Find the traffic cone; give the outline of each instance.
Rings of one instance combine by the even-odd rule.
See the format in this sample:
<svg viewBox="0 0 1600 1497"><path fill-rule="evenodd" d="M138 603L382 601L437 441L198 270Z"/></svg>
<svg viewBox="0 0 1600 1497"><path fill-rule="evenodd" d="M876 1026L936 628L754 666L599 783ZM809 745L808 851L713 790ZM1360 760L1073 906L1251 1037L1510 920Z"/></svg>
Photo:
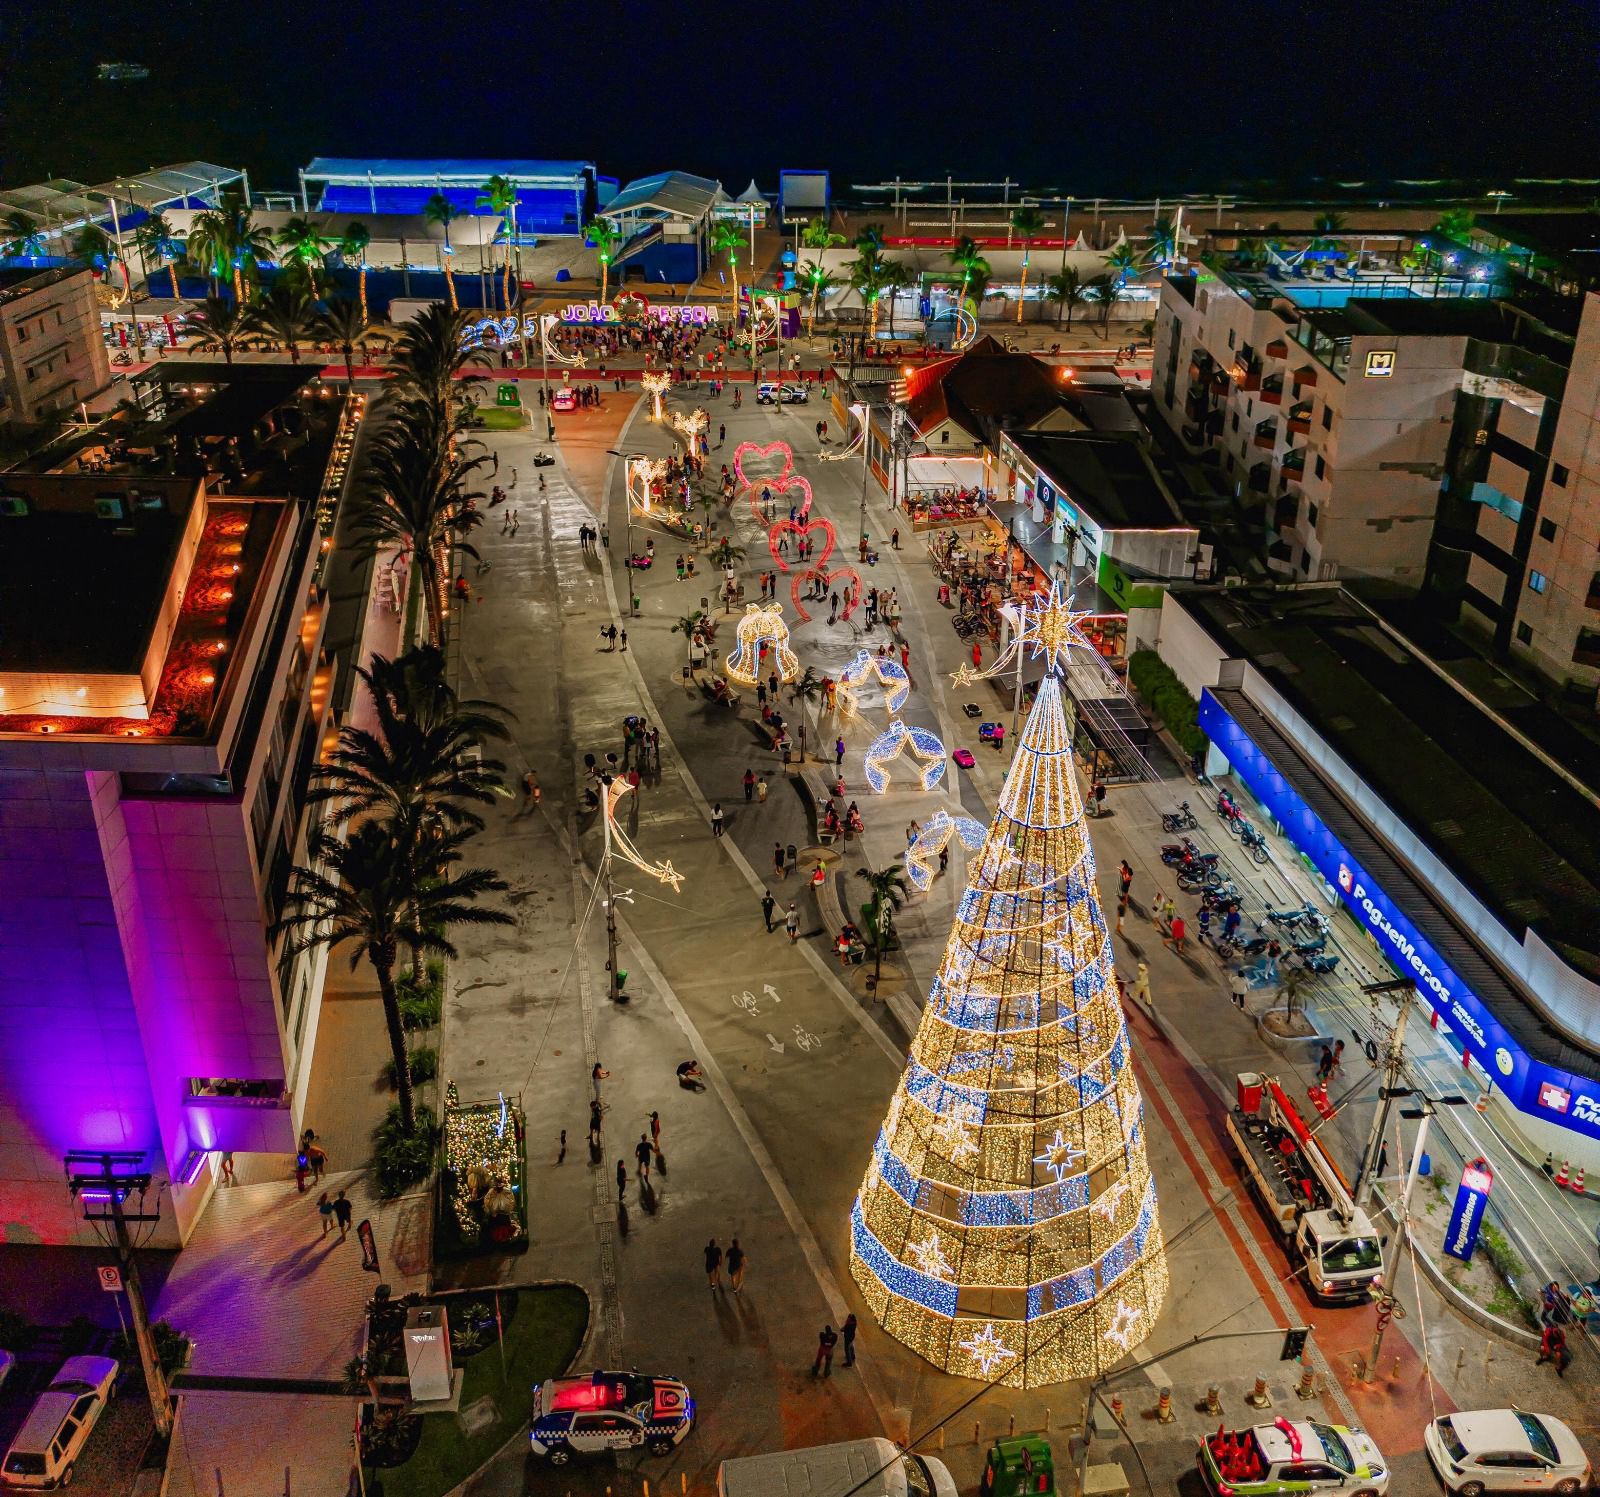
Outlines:
<svg viewBox="0 0 1600 1497"><path fill-rule="evenodd" d="M1585 1193L1585 1173L1584 1168L1580 1165L1573 1179L1571 1188L1576 1193L1581 1195Z"/></svg>
<svg viewBox="0 0 1600 1497"><path fill-rule="evenodd" d="M1554 1182L1558 1187L1566 1188L1569 1184L1570 1161L1564 1159L1556 1175Z"/></svg>

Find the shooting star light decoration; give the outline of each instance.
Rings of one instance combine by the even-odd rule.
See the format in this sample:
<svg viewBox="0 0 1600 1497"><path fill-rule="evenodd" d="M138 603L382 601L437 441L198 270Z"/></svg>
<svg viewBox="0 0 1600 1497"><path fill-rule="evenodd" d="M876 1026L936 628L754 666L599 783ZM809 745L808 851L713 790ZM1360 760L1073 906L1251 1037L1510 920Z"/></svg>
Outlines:
<svg viewBox="0 0 1600 1497"><path fill-rule="evenodd" d="M847 715L864 716L860 699L860 688L873 676L884 690L884 705L891 718L900 711L909 695L911 684L908 672L898 660L863 648L840 673L838 680L838 698L840 710Z"/></svg>
<svg viewBox="0 0 1600 1497"><path fill-rule="evenodd" d="M604 790L604 811L607 823L608 851L673 889L675 893L680 892L684 875L676 870L670 860L651 862L645 859L616 821L616 807L623 797L634 789L625 778L615 778Z"/></svg>
<svg viewBox="0 0 1600 1497"><path fill-rule="evenodd" d="M864 771L870 787L877 794L887 793L888 773L884 766L895 759L908 748L919 766L922 790L931 790L945 773L947 764L946 750L940 739L929 730L907 724L897 719L869 746L864 757Z"/></svg>
<svg viewBox="0 0 1600 1497"><path fill-rule="evenodd" d="M958 838L968 851L977 851L985 841L986 829L974 819L963 815L952 816L942 809L929 818L909 847L905 856L906 872L914 886L925 893L931 886L937 871L939 856L954 838Z"/></svg>

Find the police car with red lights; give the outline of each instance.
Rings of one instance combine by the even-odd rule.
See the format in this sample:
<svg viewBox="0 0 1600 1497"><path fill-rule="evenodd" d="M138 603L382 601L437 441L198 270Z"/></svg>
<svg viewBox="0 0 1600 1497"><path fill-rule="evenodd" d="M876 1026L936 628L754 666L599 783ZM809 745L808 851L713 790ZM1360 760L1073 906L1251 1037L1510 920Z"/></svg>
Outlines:
<svg viewBox="0 0 1600 1497"><path fill-rule="evenodd" d="M695 1405L686 1385L679 1380L632 1372L596 1371L591 1376L550 1379L534 1389L529 1438L533 1452L560 1466L574 1456L643 1446L652 1455L666 1455L687 1436L694 1423Z"/></svg>

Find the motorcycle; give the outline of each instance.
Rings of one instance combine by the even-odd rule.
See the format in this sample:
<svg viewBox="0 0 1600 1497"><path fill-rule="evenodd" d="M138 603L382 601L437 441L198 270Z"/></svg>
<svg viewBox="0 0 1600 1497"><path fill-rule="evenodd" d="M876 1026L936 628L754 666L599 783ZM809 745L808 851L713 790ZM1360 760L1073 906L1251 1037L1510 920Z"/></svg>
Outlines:
<svg viewBox="0 0 1600 1497"><path fill-rule="evenodd" d="M1325 935L1317 935L1301 939L1291 939L1290 944L1292 949L1298 956L1307 957L1323 952L1327 944Z"/></svg>
<svg viewBox="0 0 1600 1497"><path fill-rule="evenodd" d="M1180 868L1177 873L1176 878L1179 889L1183 892L1191 894L1199 890L1209 890L1217 887L1224 881L1221 873L1211 866Z"/></svg>
<svg viewBox="0 0 1600 1497"><path fill-rule="evenodd" d="M1234 882L1225 879L1218 885L1206 891L1202 898L1202 904L1213 911L1225 913L1228 907L1238 905L1241 900L1240 892Z"/></svg>
<svg viewBox="0 0 1600 1497"><path fill-rule="evenodd" d="M1268 921L1287 930L1293 930L1298 926L1312 919L1318 918L1316 910L1310 905L1283 910L1268 909L1265 914Z"/></svg>
<svg viewBox="0 0 1600 1497"><path fill-rule="evenodd" d="M1198 857L1209 856L1214 860L1217 855L1204 853L1192 840L1185 837L1178 843L1164 844L1161 849L1161 860L1170 866Z"/></svg>
<svg viewBox="0 0 1600 1497"><path fill-rule="evenodd" d="M1337 955L1315 954L1304 958L1304 964L1307 969L1315 973L1323 975L1331 974L1337 968L1338 960Z"/></svg>
<svg viewBox="0 0 1600 1497"><path fill-rule="evenodd" d="M1177 810L1162 814L1162 830L1169 833L1197 828L1198 822L1187 801L1183 801Z"/></svg>
<svg viewBox="0 0 1600 1497"><path fill-rule="evenodd" d="M1241 939L1237 933L1232 937L1223 937L1217 943L1217 949L1220 956L1226 960L1236 955L1259 956L1273 944L1270 938L1263 934Z"/></svg>
<svg viewBox="0 0 1600 1497"><path fill-rule="evenodd" d="M1243 813L1226 791L1219 791L1215 806L1215 811L1231 834L1237 835L1237 827L1243 820Z"/></svg>
<svg viewBox="0 0 1600 1497"><path fill-rule="evenodd" d="M1264 835L1250 823L1246 822L1241 826L1239 834L1241 842L1250 853L1254 862L1258 865L1265 865L1270 859L1270 853Z"/></svg>

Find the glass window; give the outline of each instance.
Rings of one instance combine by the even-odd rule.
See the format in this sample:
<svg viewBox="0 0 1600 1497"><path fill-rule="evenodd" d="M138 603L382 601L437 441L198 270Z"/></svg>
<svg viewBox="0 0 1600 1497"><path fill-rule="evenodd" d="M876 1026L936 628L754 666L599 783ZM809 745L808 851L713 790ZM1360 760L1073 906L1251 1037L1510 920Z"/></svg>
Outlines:
<svg viewBox="0 0 1600 1497"><path fill-rule="evenodd" d="M1530 570L1528 580L1529 589L1541 595L1545 592L1547 583L1546 575L1536 570Z"/></svg>
<svg viewBox="0 0 1600 1497"><path fill-rule="evenodd" d="M1553 463L1551 473L1552 479L1556 486L1563 487L1567 486L1569 471L1564 465Z"/></svg>
<svg viewBox="0 0 1600 1497"><path fill-rule="evenodd" d="M1442 1444L1452 1459L1459 1463L1466 1459L1467 1451L1448 1417L1436 1421L1436 1427Z"/></svg>
<svg viewBox="0 0 1600 1497"><path fill-rule="evenodd" d="M1354 1472L1354 1459L1343 1439L1332 1427L1314 1422L1312 1427L1321 1441L1328 1459L1344 1473Z"/></svg>
<svg viewBox="0 0 1600 1497"><path fill-rule="evenodd" d="M1380 1251L1375 1239L1361 1238L1351 1238L1332 1244L1323 1251L1322 1258L1324 1272L1348 1272L1380 1269L1382 1263Z"/></svg>
<svg viewBox="0 0 1600 1497"><path fill-rule="evenodd" d="M1531 643L1533 635L1531 627L1525 623L1518 623L1516 630L1516 636L1518 643L1525 645Z"/></svg>
<svg viewBox="0 0 1600 1497"><path fill-rule="evenodd" d="M1313 530L1316 528L1318 519L1318 506L1314 503L1308 504L1308 523Z"/></svg>
<svg viewBox="0 0 1600 1497"><path fill-rule="evenodd" d="M1556 523L1548 519L1544 519L1540 521L1539 531L1541 539L1547 541L1554 541L1557 533Z"/></svg>
<svg viewBox="0 0 1600 1497"><path fill-rule="evenodd" d="M1331 406L1324 404L1322 411L1321 423L1324 429L1331 430L1332 424L1332 411Z"/></svg>
<svg viewBox="0 0 1600 1497"><path fill-rule="evenodd" d="M1547 1429L1537 1416L1517 1410L1517 1418L1528 1440L1533 1452L1549 1462L1556 1462L1558 1458L1556 1446Z"/></svg>
<svg viewBox="0 0 1600 1497"><path fill-rule="evenodd" d="M1325 475L1325 462L1323 457L1320 453L1316 456L1314 465L1316 477L1321 480Z"/></svg>

